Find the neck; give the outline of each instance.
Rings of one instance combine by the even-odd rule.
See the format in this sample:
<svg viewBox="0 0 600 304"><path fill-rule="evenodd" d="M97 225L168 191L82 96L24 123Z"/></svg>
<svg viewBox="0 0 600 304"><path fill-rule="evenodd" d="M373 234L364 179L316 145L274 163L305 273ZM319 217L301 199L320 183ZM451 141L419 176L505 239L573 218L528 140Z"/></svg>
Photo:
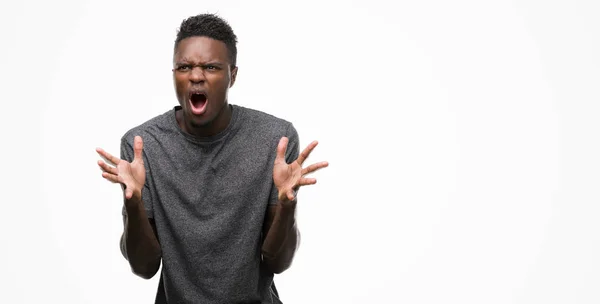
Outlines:
<svg viewBox="0 0 600 304"><path fill-rule="evenodd" d="M216 135L225 130L228 126L231 120L232 114L232 110L230 104L225 104L217 116L213 120L206 124L202 125L195 124L195 123L186 117L181 109L176 112L176 117L179 127L185 132L195 137L208 137Z"/></svg>

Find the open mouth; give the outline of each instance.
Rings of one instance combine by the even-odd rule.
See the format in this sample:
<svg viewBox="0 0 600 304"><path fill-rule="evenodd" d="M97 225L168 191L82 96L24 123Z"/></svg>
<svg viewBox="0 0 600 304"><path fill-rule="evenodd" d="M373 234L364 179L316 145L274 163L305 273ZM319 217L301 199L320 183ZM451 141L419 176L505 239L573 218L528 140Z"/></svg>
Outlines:
<svg viewBox="0 0 600 304"><path fill-rule="evenodd" d="M192 112L197 115L204 113L206 109L207 101L207 97L205 93L203 92L194 92L190 94L190 103Z"/></svg>

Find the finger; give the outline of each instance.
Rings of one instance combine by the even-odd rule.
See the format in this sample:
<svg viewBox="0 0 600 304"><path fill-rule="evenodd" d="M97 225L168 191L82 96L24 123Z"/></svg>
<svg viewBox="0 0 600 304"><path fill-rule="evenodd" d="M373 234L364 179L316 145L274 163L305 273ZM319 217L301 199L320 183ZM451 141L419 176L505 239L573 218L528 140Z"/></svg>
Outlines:
<svg viewBox="0 0 600 304"><path fill-rule="evenodd" d="M142 159L143 142L141 137L139 136L135 136L134 141L134 161L136 160L141 161Z"/></svg>
<svg viewBox="0 0 600 304"><path fill-rule="evenodd" d="M300 186L312 185L316 184L317 180L314 178L302 178L298 181L297 185Z"/></svg>
<svg viewBox="0 0 600 304"><path fill-rule="evenodd" d="M288 200L293 201L295 199L295 195L296 196L294 191L291 190L287 192L287 194Z"/></svg>
<svg viewBox="0 0 600 304"><path fill-rule="evenodd" d="M310 154L313 150L318 144L318 142L317 141L313 141L305 148L299 156L297 160L297 162L301 165L302 165L304 161L308 158Z"/></svg>
<svg viewBox="0 0 600 304"><path fill-rule="evenodd" d="M112 174L105 172L103 172L102 175L102 177L109 181L113 183L118 183L118 179L117 175Z"/></svg>
<svg viewBox="0 0 600 304"><path fill-rule="evenodd" d="M108 163L112 165L117 166L118 164L121 160L100 148L97 148L96 150L99 155Z"/></svg>
<svg viewBox="0 0 600 304"><path fill-rule="evenodd" d="M325 162L321 162L313 164L303 169L302 170L302 174L303 176L307 174L315 172L320 169L327 167L329 164L328 162L324 161Z"/></svg>
<svg viewBox="0 0 600 304"><path fill-rule="evenodd" d="M279 142L278 146L277 147L277 151L275 163L279 163L286 162L285 158L285 154L286 152L289 139L286 137L282 137Z"/></svg>
<svg viewBox="0 0 600 304"><path fill-rule="evenodd" d="M131 199L133 195L133 191L127 188L125 190L125 198L127 199Z"/></svg>
<svg viewBox="0 0 600 304"><path fill-rule="evenodd" d="M99 160L98 163L99 167L101 168L103 172L106 172L111 174L118 175L118 171L117 168L110 166L104 162Z"/></svg>
<svg viewBox="0 0 600 304"><path fill-rule="evenodd" d="M118 176L117 178L117 182L120 183L121 187L123 191L124 196L126 199L130 199L132 197L133 193L133 192L129 186L128 188L123 177L122 176Z"/></svg>

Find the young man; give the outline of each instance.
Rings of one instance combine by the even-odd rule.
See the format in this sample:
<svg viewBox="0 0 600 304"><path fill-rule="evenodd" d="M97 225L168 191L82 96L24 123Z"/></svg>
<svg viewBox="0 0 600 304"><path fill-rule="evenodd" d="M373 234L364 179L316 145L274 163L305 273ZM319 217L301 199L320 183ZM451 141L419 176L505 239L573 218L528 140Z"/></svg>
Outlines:
<svg viewBox="0 0 600 304"><path fill-rule="evenodd" d="M304 176L328 165L326 161L304 167L304 162L318 143L313 142L299 154L298 135L292 123L262 112L228 103L227 94L236 79L236 37L227 22L214 15L204 14L183 20L175 42L173 76L179 105L164 113L130 130L122 137L120 159L99 148L97 152L107 161L98 161L104 178L123 187L124 195L124 230L121 240L121 250L136 275L148 279L156 274L162 261L161 276L155 303L281 303L272 277L290 267L300 236L295 223L296 193L301 186L314 184L317 180Z"/></svg>

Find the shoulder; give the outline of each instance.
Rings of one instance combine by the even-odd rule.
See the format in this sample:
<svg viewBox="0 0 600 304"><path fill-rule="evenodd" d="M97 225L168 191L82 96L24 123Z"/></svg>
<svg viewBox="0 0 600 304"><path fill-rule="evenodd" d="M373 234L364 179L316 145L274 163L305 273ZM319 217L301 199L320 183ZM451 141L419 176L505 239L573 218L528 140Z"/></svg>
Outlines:
<svg viewBox="0 0 600 304"><path fill-rule="evenodd" d="M173 131L169 124L171 123L170 119L174 119L174 111L175 110L171 109L163 113L155 116L149 119L144 122L133 127L128 130L122 135L121 140L122 143L126 143L133 144L134 136L141 136L145 144L150 141L157 139L163 136L168 136Z"/></svg>
<svg viewBox="0 0 600 304"><path fill-rule="evenodd" d="M233 106L239 111L244 123L244 126L255 130L261 132L269 134L278 135L289 133L296 133L293 123L283 118L265 112L260 110L250 108L237 105Z"/></svg>

